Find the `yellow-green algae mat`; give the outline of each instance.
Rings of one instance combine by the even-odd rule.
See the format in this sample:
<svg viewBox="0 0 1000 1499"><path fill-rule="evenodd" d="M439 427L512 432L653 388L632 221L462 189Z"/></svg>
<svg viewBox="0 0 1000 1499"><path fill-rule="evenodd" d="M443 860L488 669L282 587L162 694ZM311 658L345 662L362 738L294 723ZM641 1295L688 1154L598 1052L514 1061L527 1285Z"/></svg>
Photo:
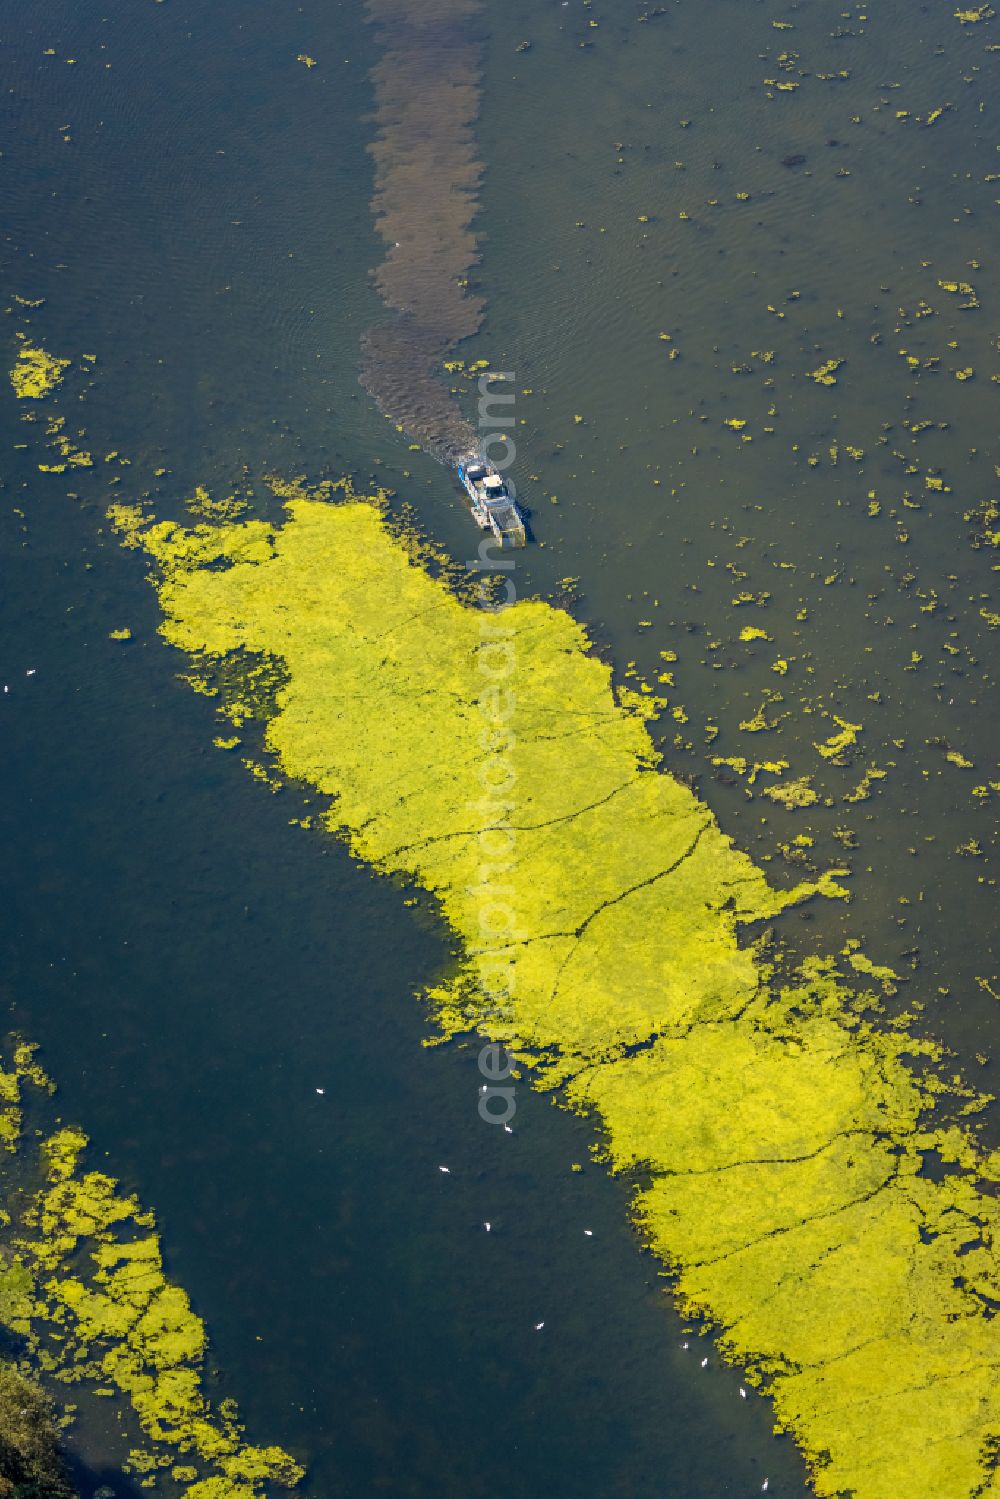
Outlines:
<svg viewBox="0 0 1000 1499"><path fill-rule="evenodd" d="M680 1306L713 1322L724 1353L773 1398L777 1428L792 1432L808 1460L817 1494L883 1499L932 1494L944 1499L1000 1492L995 1463L1000 1397L996 1384L998 1162L977 1147L972 1116L985 1102L964 1092L935 1046L874 1015L875 997L856 994L829 961L811 960L784 984L739 931L817 893L817 885L777 893L689 790L656 767L640 694L614 695L609 669L594 656L582 626L544 601L521 601L496 617L457 595L391 526L377 501L325 503L293 490L283 523L198 524L189 529L116 506L111 515L125 544L149 554L169 642L194 656L203 686L223 667L223 709L240 724L252 711L263 657L278 684L263 732L279 773L310 783L330 799L325 821L362 860L431 891L462 944L458 979L430 996L445 1035L476 1029L505 1041L564 1102L600 1123L612 1167L645 1173L634 1207L641 1230L673 1274ZM484 872L507 891L502 935L483 936ZM499 797L482 791L476 768L497 748L510 769ZM921 1168L932 1147L947 1166L934 1181ZM958 1123L929 1122L944 1099Z"/></svg>
<svg viewBox="0 0 1000 1499"><path fill-rule="evenodd" d="M30 1364L69 1387L88 1385L131 1409L130 1427L141 1432L143 1444L130 1450L125 1470L138 1476L141 1487L153 1487L167 1471L189 1499L257 1499L274 1485L294 1487L303 1471L280 1447L257 1448L245 1442L234 1402L225 1399L213 1408L202 1390L206 1332L183 1290L166 1279L154 1217L108 1175L86 1168L83 1158L88 1138L75 1128L24 1131L24 1111L35 1096L54 1091L27 1043L13 1044L10 1058L0 1058L0 1155L5 1163L18 1156L16 1173L5 1172L5 1207L0 1216L5 1250L0 1255L0 1323L16 1336Z"/></svg>

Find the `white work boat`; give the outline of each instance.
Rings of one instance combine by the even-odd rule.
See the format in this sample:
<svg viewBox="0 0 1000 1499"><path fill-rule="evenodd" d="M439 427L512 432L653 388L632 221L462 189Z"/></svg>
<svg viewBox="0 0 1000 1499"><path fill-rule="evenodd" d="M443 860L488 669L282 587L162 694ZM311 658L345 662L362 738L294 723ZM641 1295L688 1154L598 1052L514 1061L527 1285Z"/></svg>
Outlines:
<svg viewBox="0 0 1000 1499"><path fill-rule="evenodd" d="M524 520L501 474L481 454L468 454L459 461L457 467L458 476L471 502L473 516L482 529L491 531L502 547L522 547L527 545Z"/></svg>

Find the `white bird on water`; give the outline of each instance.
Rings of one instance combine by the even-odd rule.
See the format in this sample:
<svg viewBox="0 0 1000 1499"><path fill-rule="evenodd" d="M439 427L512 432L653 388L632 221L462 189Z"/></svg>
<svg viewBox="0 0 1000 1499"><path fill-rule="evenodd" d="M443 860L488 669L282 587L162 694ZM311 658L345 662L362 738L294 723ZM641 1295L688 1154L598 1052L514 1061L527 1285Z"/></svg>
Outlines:
<svg viewBox="0 0 1000 1499"><path fill-rule="evenodd" d="M318 1086L315 1090L316 1094L320 1096L325 1096L325 1089Z"/></svg>
<svg viewBox="0 0 1000 1499"><path fill-rule="evenodd" d="M491 1232L491 1224L488 1220L484 1220L483 1225L484 1228L487 1233Z"/></svg>
<svg viewBox="0 0 1000 1499"><path fill-rule="evenodd" d="M707 1356L702 1359L701 1363L701 1367L704 1368L708 1365L708 1358Z"/></svg>
<svg viewBox="0 0 1000 1499"><path fill-rule="evenodd" d="M446 1174L450 1174L450 1168L444 1165L439 1165L438 1169L440 1173Z"/></svg>
<svg viewBox="0 0 1000 1499"><path fill-rule="evenodd" d="M761 1491L766 1492L769 1487L769 1478L765 1478L765 1479L761 1486Z"/></svg>
<svg viewBox="0 0 1000 1499"><path fill-rule="evenodd" d="M593 1235L593 1230L587 1229L583 1230L585 1236L592 1237Z"/></svg>
<svg viewBox="0 0 1000 1499"><path fill-rule="evenodd" d="M747 1393L744 1387L739 1387L739 1393L742 1399L747 1399Z"/></svg>
<svg viewBox="0 0 1000 1499"><path fill-rule="evenodd" d="M534 1325L534 1330L539 1331L543 1329L545 1325L544 1320Z"/></svg>
<svg viewBox="0 0 1000 1499"><path fill-rule="evenodd" d="M505 1123L503 1127L505 1132L509 1134L513 1134L513 1129L509 1124Z"/></svg>

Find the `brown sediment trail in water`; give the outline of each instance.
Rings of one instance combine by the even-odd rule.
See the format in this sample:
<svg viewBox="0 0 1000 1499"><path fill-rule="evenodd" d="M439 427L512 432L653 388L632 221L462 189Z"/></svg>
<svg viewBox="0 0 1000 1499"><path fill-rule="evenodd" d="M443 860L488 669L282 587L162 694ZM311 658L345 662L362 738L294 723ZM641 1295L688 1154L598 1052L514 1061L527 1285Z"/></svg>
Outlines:
<svg viewBox="0 0 1000 1499"><path fill-rule="evenodd" d="M470 294L464 282L478 257L477 237L472 228L481 174L473 127L478 113L481 75L481 43L477 25L482 0L367 0L367 15L376 28L384 54L372 73L375 92L377 135L369 149L375 161L375 189L372 206L376 227L389 250L373 277L393 318L365 334L361 380L383 411L436 456L447 459L475 444L475 434L435 369L457 342L478 330L483 314L483 300Z"/></svg>

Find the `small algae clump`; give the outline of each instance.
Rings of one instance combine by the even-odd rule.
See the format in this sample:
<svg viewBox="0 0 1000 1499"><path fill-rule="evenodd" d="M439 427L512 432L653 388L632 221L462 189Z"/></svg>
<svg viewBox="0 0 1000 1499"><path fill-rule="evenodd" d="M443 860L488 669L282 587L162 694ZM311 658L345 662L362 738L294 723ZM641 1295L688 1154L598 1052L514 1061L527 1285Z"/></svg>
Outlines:
<svg viewBox="0 0 1000 1499"><path fill-rule="evenodd" d="M188 512L199 519L221 522L231 522L242 518L248 510L247 502L234 495L214 499L204 486L198 485L186 505Z"/></svg>
<svg viewBox="0 0 1000 1499"><path fill-rule="evenodd" d="M246 695L227 687L218 704L245 716L262 660L272 662L273 693L259 702L272 774L312 784L326 801L321 820L371 866L431 892L459 941L455 972L426 996L444 1036L477 1031L509 1046L537 1085L594 1122L610 1169L638 1173L635 1221L671 1274L681 1308L711 1320L724 1353L773 1403L776 1422L805 1452L817 1495L874 1499L992 1492L1000 1397L995 1376L1000 1161L977 1143L972 1094L952 1079L940 1047L877 1015L887 974L858 956L858 946L778 972L751 933L796 902L843 893L831 874L782 892L725 836L693 791L658 768L640 693L616 695L609 667L594 655L584 629L565 612L537 599L500 607L488 588L473 606L430 569L374 502L324 503L297 495L287 500L285 523L181 527L120 508L114 516L124 542L152 559L167 641L189 654L204 682L250 676ZM839 759L858 731L846 722L825 747ZM104 1283L76 1296L76 1319L86 1318ZM926 1172L928 1151L947 1162L947 1172ZM871 767L854 798L880 774Z"/></svg>
<svg viewBox="0 0 1000 1499"><path fill-rule="evenodd" d="M827 386L837 385L837 371L843 366L844 360L834 358L827 361L810 373L810 378L817 383Z"/></svg>
<svg viewBox="0 0 1000 1499"><path fill-rule="evenodd" d="M869 799L872 787L876 781L886 778L887 772L872 764L866 770L857 786L852 791L845 794L843 799L847 802L857 802Z"/></svg>
<svg viewBox="0 0 1000 1499"><path fill-rule="evenodd" d="M819 799L819 795L812 785L809 776L804 776L795 780L764 788L763 795L791 810L807 807L815 804Z"/></svg>
<svg viewBox="0 0 1000 1499"><path fill-rule="evenodd" d="M27 342L23 335L18 335L21 341L10 377L16 396L21 399L42 399L61 383L65 369L69 366L71 360L55 357L43 349Z"/></svg>
<svg viewBox="0 0 1000 1499"><path fill-rule="evenodd" d="M149 1450L130 1454L130 1470L151 1473L176 1467L180 1455L192 1481L185 1492L199 1499L259 1499L270 1485L294 1486L303 1472L289 1455L277 1447L259 1448L246 1442L232 1401L213 1406L204 1395L205 1329L183 1290L166 1279L154 1218L109 1175L85 1167L86 1135L73 1127L31 1131L31 1147L21 1143L24 1111L52 1089L28 1045L17 1045L10 1068L0 1067L0 1135L8 1157L5 1200L14 1206L0 1229L0 1324L20 1340L29 1361L51 1380L71 1386L88 1385L97 1393L119 1399L123 1419L141 1432ZM0 1368L0 1412L4 1399Z"/></svg>
<svg viewBox="0 0 1000 1499"><path fill-rule="evenodd" d="M822 757L839 765L848 764L847 753L856 743L859 735L862 731L862 725L850 723L834 715L834 720L839 731L825 741L814 745Z"/></svg>

